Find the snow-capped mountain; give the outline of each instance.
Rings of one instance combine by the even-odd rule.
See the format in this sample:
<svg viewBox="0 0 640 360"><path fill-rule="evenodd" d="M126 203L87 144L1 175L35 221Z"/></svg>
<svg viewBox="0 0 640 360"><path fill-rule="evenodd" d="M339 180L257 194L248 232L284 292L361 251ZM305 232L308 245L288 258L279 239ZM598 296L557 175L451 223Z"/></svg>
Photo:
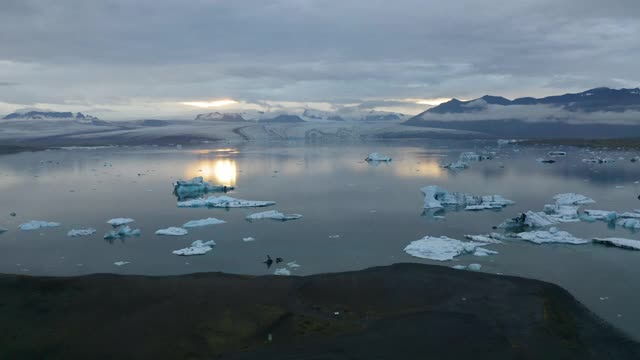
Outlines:
<svg viewBox="0 0 640 360"><path fill-rule="evenodd" d="M73 120L83 122L90 122L94 121L99 120L97 117L86 115L80 112L77 113L67 112L43 111L39 110L31 110L27 111L17 111L13 113L7 115L2 119L7 120Z"/></svg>
<svg viewBox="0 0 640 360"><path fill-rule="evenodd" d="M248 121L239 113L227 113L214 112L210 113L201 114L197 115L195 119L197 121L208 121L231 122L243 122Z"/></svg>

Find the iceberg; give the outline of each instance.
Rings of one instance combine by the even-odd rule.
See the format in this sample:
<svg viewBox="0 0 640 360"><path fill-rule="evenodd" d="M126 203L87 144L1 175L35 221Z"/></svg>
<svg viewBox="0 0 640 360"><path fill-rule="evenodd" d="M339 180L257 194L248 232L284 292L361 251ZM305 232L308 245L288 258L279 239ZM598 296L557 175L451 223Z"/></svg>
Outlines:
<svg viewBox="0 0 640 360"><path fill-rule="evenodd" d="M54 222L50 222L34 220L30 220L32 221L18 225L20 229L26 231L36 230L42 228L52 227L56 227L60 226L60 223Z"/></svg>
<svg viewBox="0 0 640 360"><path fill-rule="evenodd" d="M457 162L443 164L443 165L440 167L452 170L461 170L466 169L469 167L468 163L467 163L463 161L455 161Z"/></svg>
<svg viewBox="0 0 640 360"><path fill-rule="evenodd" d="M288 276L291 275L291 271L285 268L277 268L276 270L275 268L274 275L284 276Z"/></svg>
<svg viewBox="0 0 640 360"><path fill-rule="evenodd" d="M136 236L140 236L141 232L139 229L132 230L129 226L123 226L115 230L109 232L104 235L104 239L108 240L117 239L121 239L127 237Z"/></svg>
<svg viewBox="0 0 640 360"><path fill-rule="evenodd" d="M477 248L489 244L480 242L466 242L446 237L447 236L437 237L425 236L424 238L412 242L404 248L404 252L415 257L439 261L448 261L459 255L467 253L475 253Z"/></svg>
<svg viewBox="0 0 640 360"><path fill-rule="evenodd" d="M596 220L601 220L609 222L615 221L618 217L618 216L617 212L613 211L594 210L588 209L589 210L584 210L584 213L590 217Z"/></svg>
<svg viewBox="0 0 640 360"><path fill-rule="evenodd" d="M568 154L564 151L552 151L548 152L548 155L554 157L561 156L565 156Z"/></svg>
<svg viewBox="0 0 640 360"><path fill-rule="evenodd" d="M96 233L96 229L92 228L88 228L86 229L74 229L70 230L67 234L67 236L72 237L88 236L92 235Z"/></svg>
<svg viewBox="0 0 640 360"><path fill-rule="evenodd" d="M524 240L532 242L537 244L554 243L563 243L577 245L589 243L590 241L578 238L565 231L561 231L554 227L553 227L546 231L540 231L522 232L515 235Z"/></svg>
<svg viewBox="0 0 640 360"><path fill-rule="evenodd" d="M388 162L392 161L392 158L381 154L376 152L372 153L370 153L365 159L365 161L370 162Z"/></svg>
<svg viewBox="0 0 640 360"><path fill-rule="evenodd" d="M303 216L300 214L284 214L280 212L273 210L268 211L255 213L249 215L245 218L249 221L253 221L263 219L270 219L283 221L300 219Z"/></svg>
<svg viewBox="0 0 640 360"><path fill-rule="evenodd" d="M108 221L106 222L108 223L115 227L123 225L129 223L134 222L134 220L129 218L115 218Z"/></svg>
<svg viewBox="0 0 640 360"><path fill-rule="evenodd" d="M502 235L497 233L490 233L492 234L482 235L464 235L465 238L469 240L490 244L498 244L502 243L505 238L506 237Z"/></svg>
<svg viewBox="0 0 640 360"><path fill-rule="evenodd" d="M553 198L556 202L557 205L578 205L591 204L596 202L592 199L580 194L570 193L564 193L560 194L554 196Z"/></svg>
<svg viewBox="0 0 640 360"><path fill-rule="evenodd" d="M165 229L160 229L155 232L156 235L173 236L181 236L186 235L188 234L188 230L183 228L174 227L170 227Z"/></svg>
<svg viewBox="0 0 640 360"><path fill-rule="evenodd" d="M205 254L213 249L216 244L214 240L207 241L197 240L193 242L190 247L189 247L173 251L172 253L176 255L183 256L188 256L201 255Z"/></svg>
<svg viewBox="0 0 640 360"><path fill-rule="evenodd" d="M640 250L640 240L627 239L623 238L594 238L593 241L595 243L610 246L620 247L621 248L631 250Z"/></svg>
<svg viewBox="0 0 640 360"><path fill-rule="evenodd" d="M255 238L251 237L245 237L241 239L245 242L250 242L255 241Z"/></svg>
<svg viewBox="0 0 640 360"><path fill-rule="evenodd" d="M205 219L197 220L193 220L186 223L181 227L185 228L202 227L204 226L222 224L227 222L225 221L214 218L207 218Z"/></svg>
<svg viewBox="0 0 640 360"><path fill-rule="evenodd" d="M420 189L424 195L424 209L438 209L443 208L446 206L463 206L468 210L499 209L508 205L514 204L514 202L499 195L475 196L467 194L455 192L450 192L438 186L427 186Z"/></svg>
<svg viewBox="0 0 640 360"><path fill-rule="evenodd" d="M558 220L547 214L543 212L537 212L530 211L520 214L519 216L509 219L498 226L498 228L509 229L529 227L533 228L536 227L544 227L557 224Z"/></svg>
<svg viewBox="0 0 640 360"><path fill-rule="evenodd" d="M580 221L578 211L579 207L570 205L548 204L544 206L543 212L553 218L559 222L576 222Z"/></svg>
<svg viewBox="0 0 640 360"><path fill-rule="evenodd" d="M179 180L173 183L174 189L174 194L180 199L190 198L197 197L206 193L213 192L225 192L229 191L234 190L234 187L223 185L213 185L209 183L204 181L203 177L195 177L190 180Z"/></svg>
<svg viewBox="0 0 640 360"><path fill-rule="evenodd" d="M119 266L123 266L131 263L127 261L118 261L113 263L115 264L113 265Z"/></svg>
<svg viewBox="0 0 640 360"><path fill-rule="evenodd" d="M257 207L264 207L277 204L273 201L255 201L238 199L227 196L219 196L217 197L213 196L208 198L203 198L178 202L176 206L184 208L206 207L215 208L234 208Z"/></svg>

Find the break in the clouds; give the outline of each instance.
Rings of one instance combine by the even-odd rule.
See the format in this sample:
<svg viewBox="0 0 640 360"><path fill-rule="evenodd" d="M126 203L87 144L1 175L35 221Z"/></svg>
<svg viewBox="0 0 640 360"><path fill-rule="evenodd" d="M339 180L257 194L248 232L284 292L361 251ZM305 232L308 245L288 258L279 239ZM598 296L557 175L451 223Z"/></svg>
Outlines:
<svg viewBox="0 0 640 360"><path fill-rule="evenodd" d="M449 1L403 0L392 1L372 0L240 0L146 1L112 0L96 1L74 0L3 0L0 9L0 114L22 107L40 107L93 113L107 118L188 116L203 109L189 104L218 104L222 108L307 107L330 108L349 106L417 113L429 107L437 99L455 97L469 99L488 93L509 97L536 96L582 90L596 86L633 87L640 85L640 20L640 2L636 0L518 0L453 0Z"/></svg>

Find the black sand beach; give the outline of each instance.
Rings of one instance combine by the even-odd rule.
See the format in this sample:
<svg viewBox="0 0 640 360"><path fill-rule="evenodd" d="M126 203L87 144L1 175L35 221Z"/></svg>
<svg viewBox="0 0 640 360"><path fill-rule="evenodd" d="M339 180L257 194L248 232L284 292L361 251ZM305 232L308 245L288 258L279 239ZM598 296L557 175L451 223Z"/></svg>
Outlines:
<svg viewBox="0 0 640 360"><path fill-rule="evenodd" d="M262 276L254 277L212 273L159 277L101 274L69 278L2 275L0 282L0 359L212 359L464 359L640 359L640 346L596 317L561 287L535 280L456 270L445 267L414 264L397 264L354 272L295 277Z"/></svg>

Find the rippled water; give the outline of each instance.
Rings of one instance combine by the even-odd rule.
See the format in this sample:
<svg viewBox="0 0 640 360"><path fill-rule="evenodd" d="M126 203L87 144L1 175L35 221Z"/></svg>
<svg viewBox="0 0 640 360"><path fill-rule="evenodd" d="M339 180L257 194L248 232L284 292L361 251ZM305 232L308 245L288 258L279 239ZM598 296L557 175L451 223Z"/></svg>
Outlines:
<svg viewBox="0 0 640 360"><path fill-rule="evenodd" d="M504 220L526 210L540 211L557 193L576 192L592 197L598 203L582 207L607 210L630 211L639 207L640 165L628 161L635 154L617 151L603 154L620 160L613 164L591 165L579 161L592 155L583 150L568 148L569 155L554 164L540 164L534 160L547 154L548 148L498 147L492 142L403 141L348 144L258 143L181 149L146 147L60 150L0 156L0 226L10 230L0 236L0 272L40 275L74 275L101 272L160 275L208 271L221 271L246 274L271 274L283 264L268 268L262 262L267 254L302 265L291 272L300 275L358 269L398 262L420 262L444 265L479 263L486 272L524 276L549 281L565 287L590 308L635 337L640 339L640 280L640 252L590 245L537 245L519 241L489 247L500 254L487 257L462 256L451 262L441 263L407 256L402 250L410 242L429 235L462 239L465 234L485 234ZM278 203L270 209L305 215L301 220L285 222L270 221L246 222L245 215L266 209L178 209L171 184L174 180L202 176L215 183L236 186L230 196L252 200L272 200ZM501 194L517 203L500 211L450 212L441 220L422 215L423 198L418 188L431 184L474 194ZM561 224L560 228L580 237L617 237L640 238L629 230L607 226L604 222L586 223ZM462 151L497 151L497 159L473 164L471 168L457 173L440 168L440 162L454 161ZM105 222L117 216L136 219L131 227L141 229L142 236L109 242L102 235L113 228ZM225 220L227 224L191 229L188 235L180 237L154 236L155 230L209 217ZM215 249L204 256L180 257L170 253L196 240L216 240ZM31 219L61 222L61 227L28 232L18 230L18 225ZM362 161L373 150L393 156L393 162L374 165ZM95 227L98 233L88 237L70 238L65 235L71 228ZM130 261L130 265L115 267L115 261ZM243 242L244 237L254 237L254 242Z"/></svg>

